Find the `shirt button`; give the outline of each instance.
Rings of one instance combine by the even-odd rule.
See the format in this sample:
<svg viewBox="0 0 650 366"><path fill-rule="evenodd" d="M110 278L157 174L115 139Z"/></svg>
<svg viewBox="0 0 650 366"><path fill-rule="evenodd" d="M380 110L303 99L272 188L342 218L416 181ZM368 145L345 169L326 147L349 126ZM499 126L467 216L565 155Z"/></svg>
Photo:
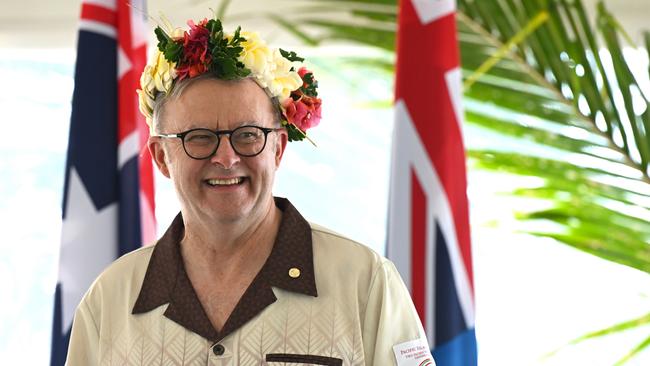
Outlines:
<svg viewBox="0 0 650 366"><path fill-rule="evenodd" d="M220 356L224 354L225 350L224 346L220 344L218 344L214 346L212 350L213 350L213 352L216 356Z"/></svg>

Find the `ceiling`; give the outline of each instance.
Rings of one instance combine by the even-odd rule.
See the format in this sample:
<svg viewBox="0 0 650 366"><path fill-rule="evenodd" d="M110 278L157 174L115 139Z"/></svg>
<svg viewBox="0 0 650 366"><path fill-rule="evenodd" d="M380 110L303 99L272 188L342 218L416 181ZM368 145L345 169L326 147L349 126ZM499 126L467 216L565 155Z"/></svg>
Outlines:
<svg viewBox="0 0 650 366"><path fill-rule="evenodd" d="M0 14L0 48L74 48L80 7L80 0L0 0L2 7ZM283 42L297 43L264 18L264 14L271 12L285 14L303 0L234 0L230 6L227 19L249 29L254 28L264 33L267 40L283 38ZM162 11L174 25L183 25L188 18L198 19L210 14L209 8L217 8L220 0L148 0L149 13L156 16ZM649 19L650 15L650 0L608 0L607 6L621 22L636 42L641 43L641 29L650 29ZM597 0L582 0L588 9L594 9ZM227 29L236 24L226 24Z"/></svg>
<svg viewBox="0 0 650 366"><path fill-rule="evenodd" d="M75 48L77 31L81 0L0 0L2 8L0 12L0 48ZM273 33L274 30L270 21L264 19L264 14L279 9L290 9L292 2L285 0L234 0L227 11L227 20L238 22L233 27L240 24L245 28L252 28ZM196 19L207 17L211 14L210 9L218 8L219 0L148 0L148 13L156 18L162 13L170 20L173 25L184 27L188 19ZM278 31L276 37L287 37L287 35ZM229 23L225 22L226 29L231 28ZM267 35L266 39L272 38Z"/></svg>

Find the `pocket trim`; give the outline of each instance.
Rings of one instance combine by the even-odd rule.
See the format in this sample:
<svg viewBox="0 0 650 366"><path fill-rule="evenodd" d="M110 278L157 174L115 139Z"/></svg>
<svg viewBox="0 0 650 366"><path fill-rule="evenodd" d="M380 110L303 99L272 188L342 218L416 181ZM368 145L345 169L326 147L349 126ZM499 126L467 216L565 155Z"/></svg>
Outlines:
<svg viewBox="0 0 650 366"><path fill-rule="evenodd" d="M309 363L317 365L332 366L342 366L342 360L338 358L327 357L323 356L313 355L289 354L282 354L278 353L276 354L267 354L265 358L266 362L281 362L304 363Z"/></svg>

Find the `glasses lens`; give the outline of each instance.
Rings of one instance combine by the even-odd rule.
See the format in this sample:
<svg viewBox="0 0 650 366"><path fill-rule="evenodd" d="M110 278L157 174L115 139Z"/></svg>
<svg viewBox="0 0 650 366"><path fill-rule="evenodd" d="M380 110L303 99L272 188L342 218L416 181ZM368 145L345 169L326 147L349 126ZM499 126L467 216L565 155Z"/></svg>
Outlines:
<svg viewBox="0 0 650 366"><path fill-rule="evenodd" d="M186 152L192 157L198 159L206 158L212 155L216 149L219 141L216 134L208 130L194 130L186 134L183 141Z"/></svg>
<svg viewBox="0 0 650 366"><path fill-rule="evenodd" d="M259 154L265 146L266 139L266 135L262 129L252 126L244 126L237 128L232 132L231 139L231 143L238 154L246 156L250 156Z"/></svg>

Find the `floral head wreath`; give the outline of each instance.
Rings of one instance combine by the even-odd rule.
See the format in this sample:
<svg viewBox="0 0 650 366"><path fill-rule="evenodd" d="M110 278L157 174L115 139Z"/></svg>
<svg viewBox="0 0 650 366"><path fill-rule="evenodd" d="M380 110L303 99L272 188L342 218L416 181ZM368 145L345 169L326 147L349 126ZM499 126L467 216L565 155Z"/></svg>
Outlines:
<svg viewBox="0 0 650 366"><path fill-rule="evenodd" d="M305 139L307 130L319 124L321 117L321 101L317 92L318 84L312 72L303 67L296 69L295 63L305 61L293 52L269 48L256 32L240 32L240 27L232 34L224 33L221 21L216 19L204 19L196 25L192 20L188 21L189 31L176 30L168 33L159 26L154 30L158 40L156 54L145 68L140 80L141 88L138 92L140 110L146 118L148 126L152 128L154 100L161 93L168 95L178 81L210 72L221 79L229 80L251 77L274 97L278 99L283 125L287 128L289 141L299 141Z"/></svg>

